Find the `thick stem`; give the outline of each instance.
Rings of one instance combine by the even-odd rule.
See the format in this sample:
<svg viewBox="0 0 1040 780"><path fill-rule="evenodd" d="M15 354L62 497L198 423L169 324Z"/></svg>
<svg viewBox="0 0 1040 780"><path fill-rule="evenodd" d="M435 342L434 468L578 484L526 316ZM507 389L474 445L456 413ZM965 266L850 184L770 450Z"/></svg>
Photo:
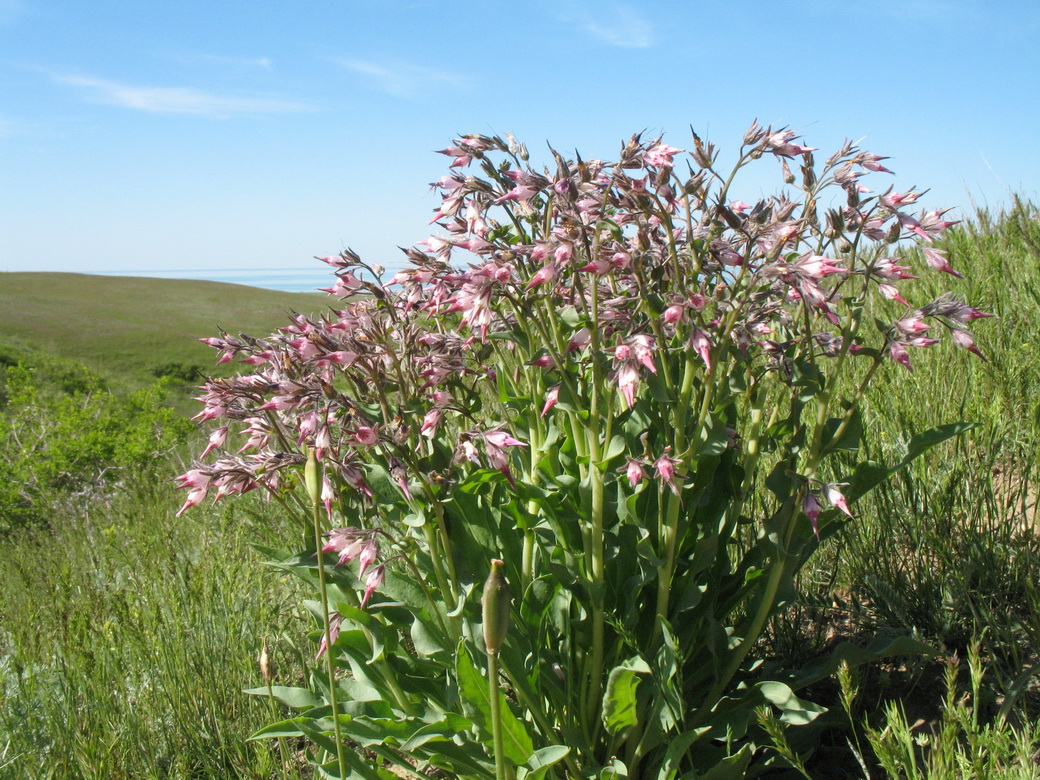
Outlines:
<svg viewBox="0 0 1040 780"><path fill-rule="evenodd" d="M491 711L494 757L495 762L496 780L507 780L500 706L500 692L498 682L498 652L488 650L488 676Z"/></svg>

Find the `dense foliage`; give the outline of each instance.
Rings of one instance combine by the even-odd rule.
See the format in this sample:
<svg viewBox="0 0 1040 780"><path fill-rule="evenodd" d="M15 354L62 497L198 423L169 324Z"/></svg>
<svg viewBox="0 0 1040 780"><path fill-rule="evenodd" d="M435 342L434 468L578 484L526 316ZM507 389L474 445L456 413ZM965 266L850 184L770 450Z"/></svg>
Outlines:
<svg viewBox="0 0 1040 780"><path fill-rule="evenodd" d="M101 376L73 362L37 354L5 368L4 406L0 414L0 533L22 527L60 523L63 503L103 500L117 483L135 480L155 480L162 472L168 451L186 439L191 427L166 404L170 385L163 381L133 393L113 394Z"/></svg>

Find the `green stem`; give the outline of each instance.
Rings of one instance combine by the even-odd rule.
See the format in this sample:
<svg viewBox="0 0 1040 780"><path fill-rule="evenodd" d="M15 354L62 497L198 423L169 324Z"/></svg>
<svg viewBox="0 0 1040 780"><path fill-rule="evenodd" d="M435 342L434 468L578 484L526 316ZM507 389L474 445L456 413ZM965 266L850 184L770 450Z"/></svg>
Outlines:
<svg viewBox="0 0 1040 780"><path fill-rule="evenodd" d="M335 675L334 651L332 646L331 627L331 619L322 547L320 503L316 495L312 500L312 520L318 568L320 594L324 619L325 651L329 681L329 691L340 776L345 777L347 767L339 718L338 696Z"/></svg>
<svg viewBox="0 0 1040 780"><path fill-rule="evenodd" d="M488 650L488 671L489 693L491 708L492 727L496 780L507 780L504 750L504 741L502 729L500 705L500 693L498 681L498 652Z"/></svg>

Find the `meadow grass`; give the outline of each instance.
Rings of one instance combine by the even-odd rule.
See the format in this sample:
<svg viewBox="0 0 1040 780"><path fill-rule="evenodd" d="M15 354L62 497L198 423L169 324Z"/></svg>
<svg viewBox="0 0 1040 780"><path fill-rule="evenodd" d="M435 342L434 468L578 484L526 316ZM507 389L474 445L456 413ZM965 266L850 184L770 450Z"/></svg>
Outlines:
<svg viewBox="0 0 1040 780"><path fill-rule="evenodd" d="M914 371L887 371L873 387L867 407L867 456L884 463L897 463L911 435L933 426L960 420L980 423L975 429L927 453L854 506L855 519L808 567L801 580L811 606L777 622L781 646L810 657L842 637L866 637L878 632L913 633L932 644L944 658L973 650L982 657L971 672L981 680L967 708L969 720L943 696L942 663L912 663L887 690L880 677L873 677L872 704L860 712L875 751L870 760L878 777L1036 777L1032 758L1040 747L1035 721L1040 714L1036 681L1040 665L1040 541L1036 513L1040 424L1040 212L1034 204L1016 199L1008 210L996 214L983 210L941 240L955 268L966 274L963 281L925 270L915 292L921 304L949 290L998 318L976 326L977 343L988 360L936 348L912 352ZM992 758L987 774L976 769L979 754ZM913 710L922 722L906 724L904 707ZM842 776L863 777L859 769Z"/></svg>
<svg viewBox="0 0 1040 780"><path fill-rule="evenodd" d="M275 662L282 670L276 684L297 684L304 665L282 636L305 636L293 585L264 566L251 545L279 543L287 536L277 512L248 501L174 518L177 499L167 485L128 487L112 501L63 512L49 528L4 539L0 560L0 778L275 778L300 776L291 746L245 740L276 715L269 700L243 695L242 690L261 685L257 660L263 635L268 635Z"/></svg>
<svg viewBox="0 0 1040 780"><path fill-rule="evenodd" d="M169 365L198 366L211 373L220 371L213 368L214 351L196 340L215 335L218 328L262 335L286 324L286 312L314 314L327 310L331 299L320 293L289 293L216 282L58 273L28 273L0 272L0 353L36 349L78 361L113 379L138 387L154 379L154 372Z"/></svg>
<svg viewBox="0 0 1040 780"><path fill-rule="evenodd" d="M916 633L947 657L953 652L973 660L959 675L948 675L949 663L921 661L881 670L861 670L869 681L848 702L848 729L807 766L812 777L1033 777L1040 738L1035 680L1040 653L1040 596L1035 575L1040 559L1035 513L1040 420L1040 213L1032 203L1017 201L1004 213L983 212L942 239L954 266L966 274L964 282L925 269L914 293L920 305L950 289L997 317L974 329L988 363L946 346L912 352L914 372L895 367L877 382L866 408L869 458L894 464L912 433L955 420L979 421L980 427L928 453L853 507L857 518L816 557L801 579L808 600L800 611L778 618L771 635L776 655L812 657L845 636L860 640L878 633ZM164 486L128 486L110 501L64 509L49 528L0 541L0 778L299 777L297 746L245 742L250 732L275 719L268 702L240 693L261 684L256 659L262 636L270 633L282 685L302 681L312 650L294 585L264 566L251 545L290 546L296 527L277 511L250 499L172 517L179 500ZM147 372L155 362L189 360L211 365L213 354L190 339L212 333L211 323L260 335L285 323L275 305L260 324L194 308L166 339L121 364L124 371ZM56 332L31 343L46 347L67 338ZM845 702L835 687L829 706L838 713ZM202 354L175 352L181 338ZM102 354L101 365L119 362ZM109 349L105 338L92 349Z"/></svg>

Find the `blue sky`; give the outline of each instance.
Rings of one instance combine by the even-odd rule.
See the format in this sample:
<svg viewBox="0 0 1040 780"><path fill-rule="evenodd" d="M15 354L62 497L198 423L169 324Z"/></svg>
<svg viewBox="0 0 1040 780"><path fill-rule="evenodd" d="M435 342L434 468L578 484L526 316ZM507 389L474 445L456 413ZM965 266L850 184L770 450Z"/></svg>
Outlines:
<svg viewBox="0 0 1040 780"><path fill-rule="evenodd" d="M1004 203L1010 190L1036 197L1040 173L1040 3L1035 0L790 0L786 2L619 2L586 0L445 2L406 1L128 0L0 0L0 270L122 272L176 269L203 279L215 269L317 268L313 257L352 247L369 260L393 267L401 256L396 247L424 240L436 201L427 184L444 174L449 158L431 153L462 132L514 134L544 161L545 145L610 159L631 133L645 130L685 149L690 128L732 152L750 121L790 126L826 155L848 136L890 159L898 189L932 187L922 205L931 208ZM772 191L774 179L750 179L737 195L748 201Z"/></svg>

